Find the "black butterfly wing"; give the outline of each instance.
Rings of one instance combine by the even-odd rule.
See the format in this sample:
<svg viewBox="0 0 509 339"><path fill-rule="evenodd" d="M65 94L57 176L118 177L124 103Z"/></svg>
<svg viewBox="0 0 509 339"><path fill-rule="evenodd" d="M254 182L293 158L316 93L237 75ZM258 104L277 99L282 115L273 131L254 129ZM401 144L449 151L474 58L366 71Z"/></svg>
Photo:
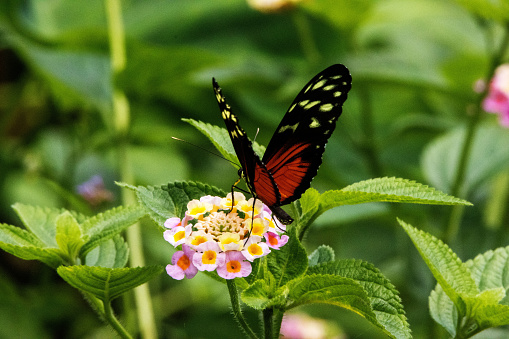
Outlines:
<svg viewBox="0 0 509 339"><path fill-rule="evenodd" d="M335 128L336 122L342 111L342 106L347 98L347 94L351 87L351 76L347 68L340 63L329 67L315 76L301 91L290 106L269 143L261 162L272 176L281 197L276 205L285 205L298 199L310 186L311 181L317 173L327 141ZM263 202L265 197L261 192L265 184L263 180L257 180L255 168L255 178L251 184Z"/></svg>
<svg viewBox="0 0 509 339"><path fill-rule="evenodd" d="M225 123L236 153L242 168L243 176L252 195L260 199L268 206L275 205L282 199L272 176L253 149L252 143L248 138L245 132L240 125L236 116L231 111L231 107L227 104L219 86L213 78L213 87L223 119ZM255 181L257 188L255 190Z"/></svg>

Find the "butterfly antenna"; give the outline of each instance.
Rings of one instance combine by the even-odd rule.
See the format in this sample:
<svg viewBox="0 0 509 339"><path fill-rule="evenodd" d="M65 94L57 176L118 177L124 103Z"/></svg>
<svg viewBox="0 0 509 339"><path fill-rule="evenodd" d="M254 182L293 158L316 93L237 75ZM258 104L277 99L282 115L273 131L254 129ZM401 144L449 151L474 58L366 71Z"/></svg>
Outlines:
<svg viewBox="0 0 509 339"><path fill-rule="evenodd" d="M256 139L260 129L258 127L257 130L253 140L253 143Z"/></svg>
<svg viewBox="0 0 509 339"><path fill-rule="evenodd" d="M209 153L218 157L231 163L235 166L240 168L240 166L236 163L226 158L221 155L211 151L205 148L198 145L192 143L188 141L175 137L172 136L171 138L175 140L183 142L198 148Z"/></svg>

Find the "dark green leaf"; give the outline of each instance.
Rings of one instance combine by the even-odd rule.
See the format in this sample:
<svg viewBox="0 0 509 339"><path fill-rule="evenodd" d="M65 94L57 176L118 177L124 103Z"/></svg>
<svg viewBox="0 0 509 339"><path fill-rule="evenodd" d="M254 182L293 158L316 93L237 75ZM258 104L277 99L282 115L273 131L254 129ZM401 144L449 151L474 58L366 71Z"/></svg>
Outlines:
<svg viewBox="0 0 509 339"><path fill-rule="evenodd" d="M268 268L274 277L276 282L276 288L284 285L289 281L304 274L307 268L308 260L306 251L296 236L296 232L294 227L291 227L288 232L289 238L289 242L278 250L272 250L270 254L267 257Z"/></svg>

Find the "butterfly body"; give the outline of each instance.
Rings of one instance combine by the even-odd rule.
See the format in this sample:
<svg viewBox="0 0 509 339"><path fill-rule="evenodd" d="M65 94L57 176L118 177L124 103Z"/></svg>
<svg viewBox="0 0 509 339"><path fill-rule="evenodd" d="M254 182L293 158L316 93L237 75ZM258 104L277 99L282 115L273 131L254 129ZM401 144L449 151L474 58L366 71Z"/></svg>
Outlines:
<svg viewBox="0 0 509 339"><path fill-rule="evenodd" d="M342 111L342 106L351 87L351 77L348 70L344 65L336 64L326 69L313 77L297 96L293 102L277 128L267 147L262 159L254 152L251 142L242 128L239 124L238 119L231 111L231 107L226 103L220 87L213 78L213 86L220 109L233 145L241 166L239 174L245 181L252 195L269 206L274 214L282 223L289 224L294 220L280 207L296 200L310 187L311 180L317 173L327 141L335 128L336 122Z"/></svg>

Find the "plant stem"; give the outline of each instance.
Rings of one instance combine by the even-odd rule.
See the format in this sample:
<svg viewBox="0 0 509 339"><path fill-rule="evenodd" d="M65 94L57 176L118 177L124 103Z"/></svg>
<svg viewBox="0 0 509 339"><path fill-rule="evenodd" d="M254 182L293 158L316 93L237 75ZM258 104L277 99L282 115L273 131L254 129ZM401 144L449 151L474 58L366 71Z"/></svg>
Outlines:
<svg viewBox="0 0 509 339"><path fill-rule="evenodd" d="M272 339L274 334L273 335L273 330L274 326L273 322L274 308L270 307L263 310L264 330L265 339Z"/></svg>
<svg viewBox="0 0 509 339"><path fill-rule="evenodd" d="M130 109L128 100L123 92L115 88L113 95L113 126L115 135L118 140L117 146L118 164L120 171L121 181L130 183L134 183L134 177L128 151L128 132L130 124ZM106 15L108 23L108 31L112 72L114 78L125 69L126 65L125 33L122 18L121 4L120 0L105 0ZM147 283L134 289L136 307L140 331L143 338L152 339L158 338L150 294ZM130 263L133 267L145 265L140 227L139 223L136 223L127 230L126 235L130 251ZM124 205L136 204L136 199L133 191L127 190L122 190L122 200Z"/></svg>
<svg viewBox="0 0 509 339"><path fill-rule="evenodd" d="M91 305L94 310L106 321L110 324L110 325L117 333L121 338L131 339L132 337L124 327L120 323L114 315L112 311L110 303L104 303L99 299L93 295L82 291L83 294L86 299Z"/></svg>
<svg viewBox="0 0 509 339"><path fill-rule="evenodd" d="M489 81L493 76L497 67L502 61L509 44L509 22L506 24L504 36L498 50L494 52L490 62L489 68L486 75L486 87L483 92L477 96L471 117L468 123L466 135L461 149L460 158L451 190L451 195L459 197L467 193L462 191L469 158L480 118L483 112L482 107L482 102L488 91L489 87ZM451 243L456 237L458 233L464 209L463 205L456 205L452 209L445 237L446 243Z"/></svg>
<svg viewBox="0 0 509 339"><path fill-rule="evenodd" d="M318 62L321 57L318 49L314 40L312 32L308 20L302 12L297 9L293 11L292 18L296 27L296 28L304 55L310 64L312 65Z"/></svg>
<svg viewBox="0 0 509 339"><path fill-rule="evenodd" d="M105 317L108 322L119 335L122 338L129 339L133 338L132 337L127 331L120 323L114 315L112 311L110 302L105 302L104 305Z"/></svg>
<svg viewBox="0 0 509 339"><path fill-rule="evenodd" d="M383 176L383 171L380 163L376 144L375 131L373 123L373 119L372 102L370 93L366 87L361 85L358 89L358 92L361 99L361 112L362 116L361 121L361 126L363 134L362 139L359 146L361 150L365 155L366 160L369 165L371 173L374 177L379 177Z"/></svg>
<svg viewBox="0 0 509 339"><path fill-rule="evenodd" d="M258 339L258 336L255 334L247 323L242 313L238 293L234 279L227 279L226 281L229 293L232 306L232 311L235 319L241 328L249 338L254 339Z"/></svg>

